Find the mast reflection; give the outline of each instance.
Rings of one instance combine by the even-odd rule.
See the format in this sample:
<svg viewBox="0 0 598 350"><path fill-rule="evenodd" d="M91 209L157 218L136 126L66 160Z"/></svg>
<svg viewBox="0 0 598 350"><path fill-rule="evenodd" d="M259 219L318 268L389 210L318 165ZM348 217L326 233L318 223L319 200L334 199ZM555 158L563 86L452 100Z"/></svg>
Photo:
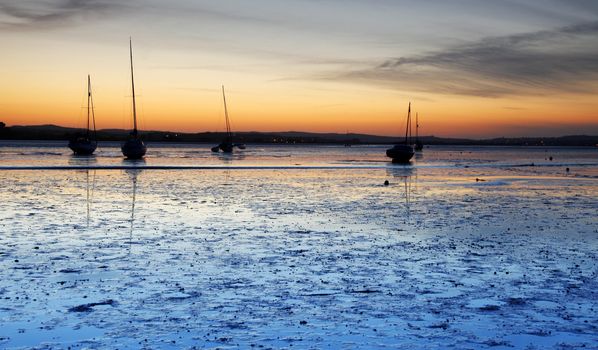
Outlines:
<svg viewBox="0 0 598 350"><path fill-rule="evenodd" d="M129 253L130 255L133 236L135 225L135 217L136 201L138 182L138 176L142 171L141 169L132 168L124 171L128 174L131 181L131 197L130 216L129 223L130 221L129 236Z"/></svg>
<svg viewBox="0 0 598 350"><path fill-rule="evenodd" d="M391 176L400 183L403 188L403 192L402 197L404 198L406 218L410 218L411 211L413 184L413 180L417 181L417 176L415 169L411 167L387 167L387 175ZM417 184L414 185L417 186Z"/></svg>
<svg viewBox="0 0 598 350"><path fill-rule="evenodd" d="M86 224L86 228L89 228L90 222L90 215L92 207L94 191L95 191L96 170L95 169L92 171L92 175L91 186L90 185L90 170L86 168Z"/></svg>

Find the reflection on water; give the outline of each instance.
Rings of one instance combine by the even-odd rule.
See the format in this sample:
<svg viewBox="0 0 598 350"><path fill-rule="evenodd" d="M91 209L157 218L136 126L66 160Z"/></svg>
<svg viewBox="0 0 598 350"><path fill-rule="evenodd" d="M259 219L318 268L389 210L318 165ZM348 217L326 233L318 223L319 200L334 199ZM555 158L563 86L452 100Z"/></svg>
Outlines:
<svg viewBox="0 0 598 350"><path fill-rule="evenodd" d="M136 159L121 158L121 164L124 165L133 167L138 166L142 166L146 165L146 158Z"/></svg>
<svg viewBox="0 0 598 350"><path fill-rule="evenodd" d="M130 222L129 239L129 254L133 238L134 227L135 217L135 209L136 199L137 187L138 175L143 171L138 169L128 169L124 171L128 174L132 184L131 197Z"/></svg>
<svg viewBox="0 0 598 350"><path fill-rule="evenodd" d="M214 156L225 164L231 164L235 161L243 161L246 157L246 155L244 151L239 151L241 152L235 152L229 153L219 152L217 153L213 152Z"/></svg>
<svg viewBox="0 0 598 350"><path fill-rule="evenodd" d="M400 183L404 190L400 195L404 198L405 208L406 217L409 218L410 216L411 195L412 191L412 182L417 183L417 169L410 167L400 167L395 166L391 167L387 167L386 171L387 175L392 176L392 178Z"/></svg>
<svg viewBox="0 0 598 350"><path fill-rule="evenodd" d="M386 168L386 172L388 175L396 178L409 177L415 174L417 170L418 169L408 166L402 166L392 165L387 167Z"/></svg>
<svg viewBox="0 0 598 350"><path fill-rule="evenodd" d="M68 159L68 163L69 165L78 166L90 166L98 164L98 160L95 155L87 155L87 156L71 154L67 159Z"/></svg>
<svg viewBox="0 0 598 350"><path fill-rule="evenodd" d="M92 207L94 191L95 191L96 172L95 168L94 170L85 170L86 176L86 205L87 209L86 222L86 227L89 228L90 222L90 215ZM90 172L92 173L92 177L91 184L90 183Z"/></svg>
<svg viewBox="0 0 598 350"><path fill-rule="evenodd" d="M597 162L594 150L553 149L548 153L525 148L426 148L424 155L416 153L413 166L391 166L383 154L384 147L257 147L230 155L215 155L201 146L152 148L155 156L135 161L122 160L119 149L102 148L96 157L73 157L58 149L45 152L0 149L3 164L84 164L138 166L159 164L226 165L222 169L184 170L84 170L66 170L3 171L0 180L0 264L0 292L3 302L0 312L0 347L31 347L50 341L67 348L75 338L91 348L136 348L146 340L147 348L180 347L210 348L254 344L268 348L287 348L291 343L300 348L360 348L354 344L380 344L380 348L425 342L421 348L435 348L426 339L446 339L447 329L452 333L449 348L478 348L482 338L489 344L511 341L509 335L542 330L542 339L558 345L575 337L575 344L592 344L592 311L596 309L595 216L598 181L576 175L598 168L579 164ZM378 168L297 169L294 164L346 165L379 164ZM575 163L568 177L554 161ZM92 337L79 330L93 323L100 330ZM572 304L576 317L562 318L566 306ZM510 167L507 163L537 163L534 167ZM92 303L85 314L68 310ZM234 166L257 164L255 169L238 169ZM283 329L290 341L277 337ZM465 168L456 164L483 164ZM56 337L67 329L69 337Z"/></svg>
<svg viewBox="0 0 598 350"><path fill-rule="evenodd" d="M385 154L386 145L369 146L365 145L350 147L337 146L299 145L290 146L280 145L258 145L243 151L230 154L212 154L209 145L156 143L146 159L148 166L170 165L175 166L228 165L239 166L294 166L298 165L341 166L391 166ZM566 167L571 168L571 173L586 172L583 167L598 167L598 148L544 147L477 147L455 146L432 146L426 148L424 152L417 152L411 163L413 167L423 168L428 167L520 167L527 164L526 171L547 170L556 173L563 173ZM72 157L62 142L48 143L42 148L28 142L18 147L14 142L4 145L0 140L0 158L3 166L47 166L86 165L109 166L133 164L136 163L123 163L119 146L108 144L102 146L92 158Z"/></svg>

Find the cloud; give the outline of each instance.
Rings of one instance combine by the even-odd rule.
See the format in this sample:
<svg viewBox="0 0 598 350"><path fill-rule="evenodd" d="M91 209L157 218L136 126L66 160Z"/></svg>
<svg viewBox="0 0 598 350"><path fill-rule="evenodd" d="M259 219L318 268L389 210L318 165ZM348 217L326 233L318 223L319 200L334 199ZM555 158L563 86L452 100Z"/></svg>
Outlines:
<svg viewBox="0 0 598 350"><path fill-rule="evenodd" d="M527 95L550 94L562 92L583 93L590 93L598 90L598 22L589 22L548 31L543 31L483 39L479 41L417 56L393 58L364 69L344 72L328 75L325 79L344 80L395 87L400 90L491 97L522 94Z"/></svg>
<svg viewBox="0 0 598 350"><path fill-rule="evenodd" d="M29 1L14 1L0 0L0 28L27 29L37 29L63 25L79 17L84 15L104 13L124 8L125 6L116 1L106 0L51 0Z"/></svg>

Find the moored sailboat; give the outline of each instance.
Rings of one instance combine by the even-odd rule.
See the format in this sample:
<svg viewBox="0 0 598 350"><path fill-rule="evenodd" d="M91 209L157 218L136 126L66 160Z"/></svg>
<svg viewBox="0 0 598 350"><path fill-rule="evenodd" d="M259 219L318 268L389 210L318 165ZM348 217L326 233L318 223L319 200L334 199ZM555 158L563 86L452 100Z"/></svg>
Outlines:
<svg viewBox="0 0 598 350"><path fill-rule="evenodd" d="M386 155L391 158L393 163L408 163L414 154L414 150L411 144L411 137L410 133L411 121L411 103L409 103L405 136L404 142L395 144L392 148L386 150Z"/></svg>
<svg viewBox="0 0 598 350"><path fill-rule="evenodd" d="M133 130L129 134L128 139L122 144L121 149L124 156L128 159L141 159L146 153L147 148L144 143L141 139L138 132L137 125L136 104L135 95L134 74L133 67L132 44L130 39L130 54L131 76L132 96L133 118Z"/></svg>
<svg viewBox="0 0 598 350"><path fill-rule="evenodd" d="M217 152L221 151L225 153L232 153L235 146L240 149L245 149L245 145L243 144L233 142L233 137L229 119L227 106L225 93L224 86L222 86L222 91L224 107L225 118L226 132L225 139L218 145L211 148L212 152Z"/></svg>
<svg viewBox="0 0 598 350"><path fill-rule="evenodd" d="M95 122L95 117L92 94L91 89L90 77L88 74L87 110L87 123L86 130L84 135L79 135L69 141L68 147L73 151L75 155L92 155L95 151L97 147L97 142ZM93 124L93 133L91 130L91 124Z"/></svg>

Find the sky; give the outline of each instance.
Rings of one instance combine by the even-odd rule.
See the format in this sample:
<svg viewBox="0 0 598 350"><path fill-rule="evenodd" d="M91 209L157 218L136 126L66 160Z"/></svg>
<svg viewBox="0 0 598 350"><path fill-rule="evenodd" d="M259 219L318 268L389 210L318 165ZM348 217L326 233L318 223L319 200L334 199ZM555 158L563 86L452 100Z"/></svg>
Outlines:
<svg viewBox="0 0 598 350"><path fill-rule="evenodd" d="M0 120L9 125L53 124L77 127L84 126L88 73L91 77L98 129L132 127L129 55L129 36L132 40L140 129L195 132L224 130L221 88L224 84L233 131L301 131L403 135L409 101L420 122L422 135L472 138L598 134L598 0L223 0L219 1L187 0L0 0Z"/></svg>

